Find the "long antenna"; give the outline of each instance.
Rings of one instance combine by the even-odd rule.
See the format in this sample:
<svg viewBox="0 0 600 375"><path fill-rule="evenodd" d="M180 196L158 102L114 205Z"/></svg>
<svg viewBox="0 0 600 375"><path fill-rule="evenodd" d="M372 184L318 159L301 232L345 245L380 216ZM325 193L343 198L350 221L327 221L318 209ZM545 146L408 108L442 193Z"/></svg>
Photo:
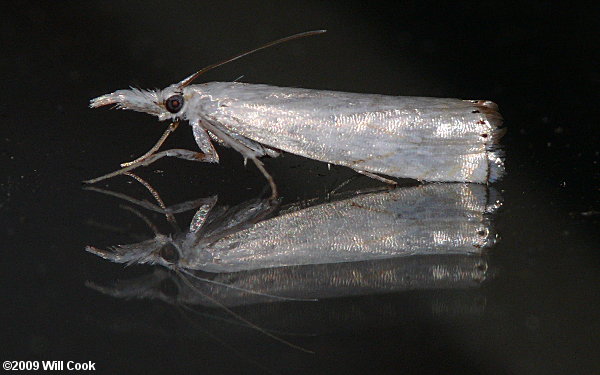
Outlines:
<svg viewBox="0 0 600 375"><path fill-rule="evenodd" d="M181 81L178 86L182 88L187 86L198 77L206 72L215 68L236 60L258 51L271 47L278 44L301 38L315 35L325 33L327 30L315 30L313 31L303 32L273 41L259 47L246 52L242 53L223 61L208 66L200 70Z"/></svg>

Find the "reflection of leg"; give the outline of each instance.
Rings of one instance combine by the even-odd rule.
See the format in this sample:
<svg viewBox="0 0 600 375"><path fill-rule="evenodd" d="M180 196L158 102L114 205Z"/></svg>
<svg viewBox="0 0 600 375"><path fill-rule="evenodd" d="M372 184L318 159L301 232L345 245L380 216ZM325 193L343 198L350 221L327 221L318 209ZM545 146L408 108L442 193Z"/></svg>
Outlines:
<svg viewBox="0 0 600 375"><path fill-rule="evenodd" d="M130 212L145 222L145 223L153 232L155 236L159 235L160 233L158 229L151 221L148 217L139 211L132 207L123 205L119 205L119 207Z"/></svg>
<svg viewBox="0 0 600 375"><path fill-rule="evenodd" d="M364 175L369 177L380 181L391 185L397 185L397 182L393 180L385 178L376 174L369 172L360 170L356 170L356 172L357 172Z"/></svg>
<svg viewBox="0 0 600 375"><path fill-rule="evenodd" d="M123 174L133 178L144 185L147 188L157 201L159 205L156 205L144 199L145 200L136 199L125 194L111 191L94 187L84 187L83 189L97 192L118 198L151 211L173 216L172 215L195 209L203 205L208 205L213 206L217 199L216 195L206 198L201 198L192 200L166 207L166 206L155 189L148 183L140 177L130 172L124 172Z"/></svg>
<svg viewBox="0 0 600 375"><path fill-rule="evenodd" d="M95 183L102 180L126 173L138 167L149 165L161 158L166 156L180 158L187 160L205 162L213 162L214 156L188 150L180 149L171 149L154 154L141 161L116 171L94 179L84 181L84 183Z"/></svg>
<svg viewBox="0 0 600 375"><path fill-rule="evenodd" d="M179 122L172 122L169 126L165 131L161 137L153 147L147 152L143 155L132 161L123 163L122 162L121 167L125 167L136 164L144 160L150 156L159 149L171 133L177 129Z"/></svg>

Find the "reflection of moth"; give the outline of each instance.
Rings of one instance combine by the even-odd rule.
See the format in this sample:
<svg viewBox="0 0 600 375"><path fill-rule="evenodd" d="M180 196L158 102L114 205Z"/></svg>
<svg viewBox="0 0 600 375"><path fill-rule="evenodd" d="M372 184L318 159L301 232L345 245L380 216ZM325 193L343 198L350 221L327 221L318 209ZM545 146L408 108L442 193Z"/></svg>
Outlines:
<svg viewBox="0 0 600 375"><path fill-rule="evenodd" d="M477 288L491 276L485 255L461 254L434 254L408 257L401 257L367 261L310 265L290 267L282 267L216 274L207 279L197 281L194 277L184 280L186 276L160 268L154 268L152 272L139 277L120 280L105 286L90 282L87 285L101 292L120 298L144 298L157 299L173 304L181 304L214 306L214 304L204 296L209 295L227 307L260 303L281 301L281 295L288 299L319 299L378 294L414 290L456 289L460 290Z"/></svg>
<svg viewBox="0 0 600 375"><path fill-rule="evenodd" d="M205 199L193 218L188 231L167 235L158 234L152 239L135 244L116 246L105 250L89 246L86 250L118 263L156 263L172 268L224 273L285 266L363 261L416 255L480 253L494 243L495 236L491 230L487 214L496 207L495 202L488 202L489 191L485 185L471 184L430 184L356 196L349 199L313 206L266 219L274 208L271 200L254 200L224 211L215 206L216 198Z"/></svg>
<svg viewBox="0 0 600 375"><path fill-rule="evenodd" d="M140 278L117 282L110 286L87 283L92 288L117 297L155 298L189 309L187 305L216 305L245 325L289 346L307 351L271 333L233 311L230 307L274 301L303 301L326 298L396 292L406 290L477 288L488 276L488 268L483 251L495 242L489 216L499 204L492 189L480 184L432 184L361 194L353 193L351 198L306 207L302 204L279 210L278 199L254 199L230 208L216 206L217 196L166 207L156 191L140 178L127 173L147 187L158 202L158 206L117 193L91 188L165 214L175 231L168 235L161 234L145 216L131 207L126 208L145 220L155 233L154 238L142 242L103 249L87 246L88 251L111 261L132 264L140 263L159 264L174 272L155 269L153 273ZM196 210L187 230L180 230L174 215L192 209ZM435 311L449 312L448 302L435 300Z"/></svg>

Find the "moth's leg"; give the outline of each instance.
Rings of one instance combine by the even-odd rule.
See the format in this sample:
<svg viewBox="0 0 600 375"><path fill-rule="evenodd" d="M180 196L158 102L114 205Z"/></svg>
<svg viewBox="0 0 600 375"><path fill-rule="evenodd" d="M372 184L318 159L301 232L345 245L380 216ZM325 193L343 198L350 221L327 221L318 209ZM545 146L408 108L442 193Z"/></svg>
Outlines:
<svg viewBox="0 0 600 375"><path fill-rule="evenodd" d="M190 123L192 127L194 137L197 144L201 151L204 153L206 162L219 163L219 157L213 145L210 137L204 127L202 127L198 121L194 121Z"/></svg>
<svg viewBox="0 0 600 375"><path fill-rule="evenodd" d="M278 192L277 187L273 178L266 170L263 163L258 158L254 157L250 158L256 166L261 172L266 179L270 186L271 190L271 195L270 200L274 200L278 198Z"/></svg>
<svg viewBox="0 0 600 375"><path fill-rule="evenodd" d="M121 167L125 167L136 164L144 160L156 152L162 145L166 140L170 134L176 130L180 122L176 121L171 123L157 142L150 150L143 155L132 161L119 164Z"/></svg>
<svg viewBox="0 0 600 375"><path fill-rule="evenodd" d="M203 226L211 211L215 205L217 201L217 196L214 196L205 201L205 202L196 212L193 218L190 223L189 228L189 233L195 233L199 231Z"/></svg>
<svg viewBox="0 0 600 375"><path fill-rule="evenodd" d="M273 200L278 197L278 193L276 185L273 178L266 170L262 162L256 157L256 151L251 149L222 130L220 124L207 118L202 118L202 126L198 121L197 126L209 131L217 137L226 145L241 153L244 159L251 159L267 180L271 188L271 199ZM193 124L194 129L196 129L195 124ZM204 132L205 136L206 132Z"/></svg>
<svg viewBox="0 0 600 375"><path fill-rule="evenodd" d="M376 174L369 172L361 170L354 170L357 172L366 176L380 181L391 185L397 185L397 182L393 180L385 178Z"/></svg>
<svg viewBox="0 0 600 375"><path fill-rule="evenodd" d="M202 153L183 149L171 149L154 154L139 162L100 177L85 181L84 183L92 184L118 175L124 174L138 167L149 165L161 158L166 156L179 158L187 160L205 162L213 162L212 158Z"/></svg>

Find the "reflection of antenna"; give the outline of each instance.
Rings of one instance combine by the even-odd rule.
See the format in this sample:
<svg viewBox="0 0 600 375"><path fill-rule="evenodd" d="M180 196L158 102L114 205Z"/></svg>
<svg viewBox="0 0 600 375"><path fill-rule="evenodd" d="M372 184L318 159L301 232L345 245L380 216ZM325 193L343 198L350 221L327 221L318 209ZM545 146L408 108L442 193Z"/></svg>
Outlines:
<svg viewBox="0 0 600 375"><path fill-rule="evenodd" d="M185 87L192 83L195 79L206 72L215 68L236 60L258 51L274 46L278 44L297 39L309 36L317 35L326 32L326 30L315 30L296 34L283 38L273 41L252 50L242 53L220 62L208 66L200 70L181 81L178 85L181 88Z"/></svg>
<svg viewBox="0 0 600 375"><path fill-rule="evenodd" d="M183 276L179 270L175 269L175 271L178 275L188 286L213 303L235 318L267 336L290 347L309 354L314 354L314 352L294 344L275 335L262 328L251 322L227 307L222 303L204 293Z"/></svg>
<svg viewBox="0 0 600 375"><path fill-rule="evenodd" d="M179 230L179 227L174 216L167 208L157 191L147 182L142 178L130 172L127 172L124 174L134 179L144 186L147 189L157 202L162 210L163 210L167 220L172 226L175 230Z"/></svg>

